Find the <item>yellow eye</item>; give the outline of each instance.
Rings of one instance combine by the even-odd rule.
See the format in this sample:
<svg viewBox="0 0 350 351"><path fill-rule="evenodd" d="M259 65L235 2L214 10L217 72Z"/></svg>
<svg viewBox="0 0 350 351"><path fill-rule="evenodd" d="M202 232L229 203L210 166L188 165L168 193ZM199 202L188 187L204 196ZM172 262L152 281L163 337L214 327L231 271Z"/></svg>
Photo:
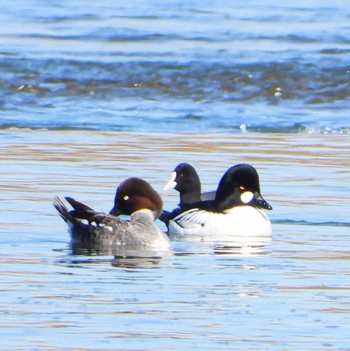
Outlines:
<svg viewBox="0 0 350 351"><path fill-rule="evenodd" d="M240 186L241 191L242 190L245 190L245 187L244 186Z"/></svg>
<svg viewBox="0 0 350 351"><path fill-rule="evenodd" d="M123 199L126 201L129 199L129 196L126 195L126 197L125 195Z"/></svg>

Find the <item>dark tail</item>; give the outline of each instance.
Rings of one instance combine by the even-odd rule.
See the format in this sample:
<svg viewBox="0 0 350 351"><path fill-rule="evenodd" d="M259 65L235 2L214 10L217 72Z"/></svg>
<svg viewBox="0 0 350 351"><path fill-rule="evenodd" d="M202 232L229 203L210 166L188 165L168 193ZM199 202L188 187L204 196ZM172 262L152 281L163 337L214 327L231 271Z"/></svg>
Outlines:
<svg viewBox="0 0 350 351"><path fill-rule="evenodd" d="M66 206L59 197L55 196L53 201L53 205L56 209L63 220L67 222L71 217L71 216L67 207Z"/></svg>
<svg viewBox="0 0 350 351"><path fill-rule="evenodd" d="M90 220L91 216L96 215L96 211L86 205L82 203L77 201L74 199L70 197L65 197L68 203L72 206L74 210L70 212L71 217Z"/></svg>

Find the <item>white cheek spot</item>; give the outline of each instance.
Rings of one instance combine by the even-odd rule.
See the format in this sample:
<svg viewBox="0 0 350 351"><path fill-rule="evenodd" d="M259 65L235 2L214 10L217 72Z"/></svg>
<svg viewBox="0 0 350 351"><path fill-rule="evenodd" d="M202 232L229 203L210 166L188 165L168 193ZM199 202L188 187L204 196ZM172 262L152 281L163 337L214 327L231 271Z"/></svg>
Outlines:
<svg viewBox="0 0 350 351"><path fill-rule="evenodd" d="M125 195L127 196L123 196L125 197L123 198L125 201L129 200L129 196Z"/></svg>
<svg viewBox="0 0 350 351"><path fill-rule="evenodd" d="M252 192L248 191L247 191L241 194L241 201L246 204L248 203L253 199L254 195Z"/></svg>
<svg viewBox="0 0 350 351"><path fill-rule="evenodd" d="M90 224L95 227L97 227L97 223L95 222L91 222Z"/></svg>
<svg viewBox="0 0 350 351"><path fill-rule="evenodd" d="M109 226L105 226L105 228L111 232L113 232L113 227Z"/></svg>

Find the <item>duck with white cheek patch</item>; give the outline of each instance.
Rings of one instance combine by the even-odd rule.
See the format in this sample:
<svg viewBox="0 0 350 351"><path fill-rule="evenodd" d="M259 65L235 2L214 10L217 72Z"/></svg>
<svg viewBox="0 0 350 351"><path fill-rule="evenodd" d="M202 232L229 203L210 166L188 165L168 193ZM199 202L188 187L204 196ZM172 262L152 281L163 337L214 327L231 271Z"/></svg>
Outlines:
<svg viewBox="0 0 350 351"><path fill-rule="evenodd" d="M116 192L115 201L113 209L107 214L95 211L89 207L69 197L65 198L73 208L74 210L69 211L65 204L57 196L54 200L54 206L68 226L71 237L73 243L79 243L95 245L100 247L123 246L128 248L149 247L159 249L165 249L169 247L170 243L168 236L157 227L154 222L159 216L162 210L163 201L157 192L151 187L149 183L139 178L129 178L120 184ZM130 221L116 217L121 214L130 215Z"/></svg>
<svg viewBox="0 0 350 351"><path fill-rule="evenodd" d="M218 186L214 200L202 201L190 204L184 204L169 214L164 222L167 224L169 234L186 235L209 235L218 238L232 239L246 237L270 237L272 232L271 223L267 215L263 210L271 210L272 208L263 198L260 191L259 177L257 172L254 167L248 164L239 164L230 168L223 176Z"/></svg>

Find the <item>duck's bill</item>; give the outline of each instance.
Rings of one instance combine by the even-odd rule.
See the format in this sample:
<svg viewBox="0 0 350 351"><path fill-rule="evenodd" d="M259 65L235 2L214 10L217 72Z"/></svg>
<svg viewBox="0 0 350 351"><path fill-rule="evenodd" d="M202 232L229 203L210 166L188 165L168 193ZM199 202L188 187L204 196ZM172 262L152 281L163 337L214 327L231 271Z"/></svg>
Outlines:
<svg viewBox="0 0 350 351"><path fill-rule="evenodd" d="M256 192L254 194L253 200L252 198L251 204L255 207L264 209L268 210L272 210L272 206L266 201L264 199L261 195L260 193Z"/></svg>
<svg viewBox="0 0 350 351"><path fill-rule="evenodd" d="M122 214L122 213L119 208L115 205L111 210L109 213L111 215L118 216Z"/></svg>
<svg viewBox="0 0 350 351"><path fill-rule="evenodd" d="M163 191L171 190L169 189L174 189L177 185L177 183L175 181L177 175L176 172L172 172L171 176L167 183L165 185L163 189L165 190Z"/></svg>

